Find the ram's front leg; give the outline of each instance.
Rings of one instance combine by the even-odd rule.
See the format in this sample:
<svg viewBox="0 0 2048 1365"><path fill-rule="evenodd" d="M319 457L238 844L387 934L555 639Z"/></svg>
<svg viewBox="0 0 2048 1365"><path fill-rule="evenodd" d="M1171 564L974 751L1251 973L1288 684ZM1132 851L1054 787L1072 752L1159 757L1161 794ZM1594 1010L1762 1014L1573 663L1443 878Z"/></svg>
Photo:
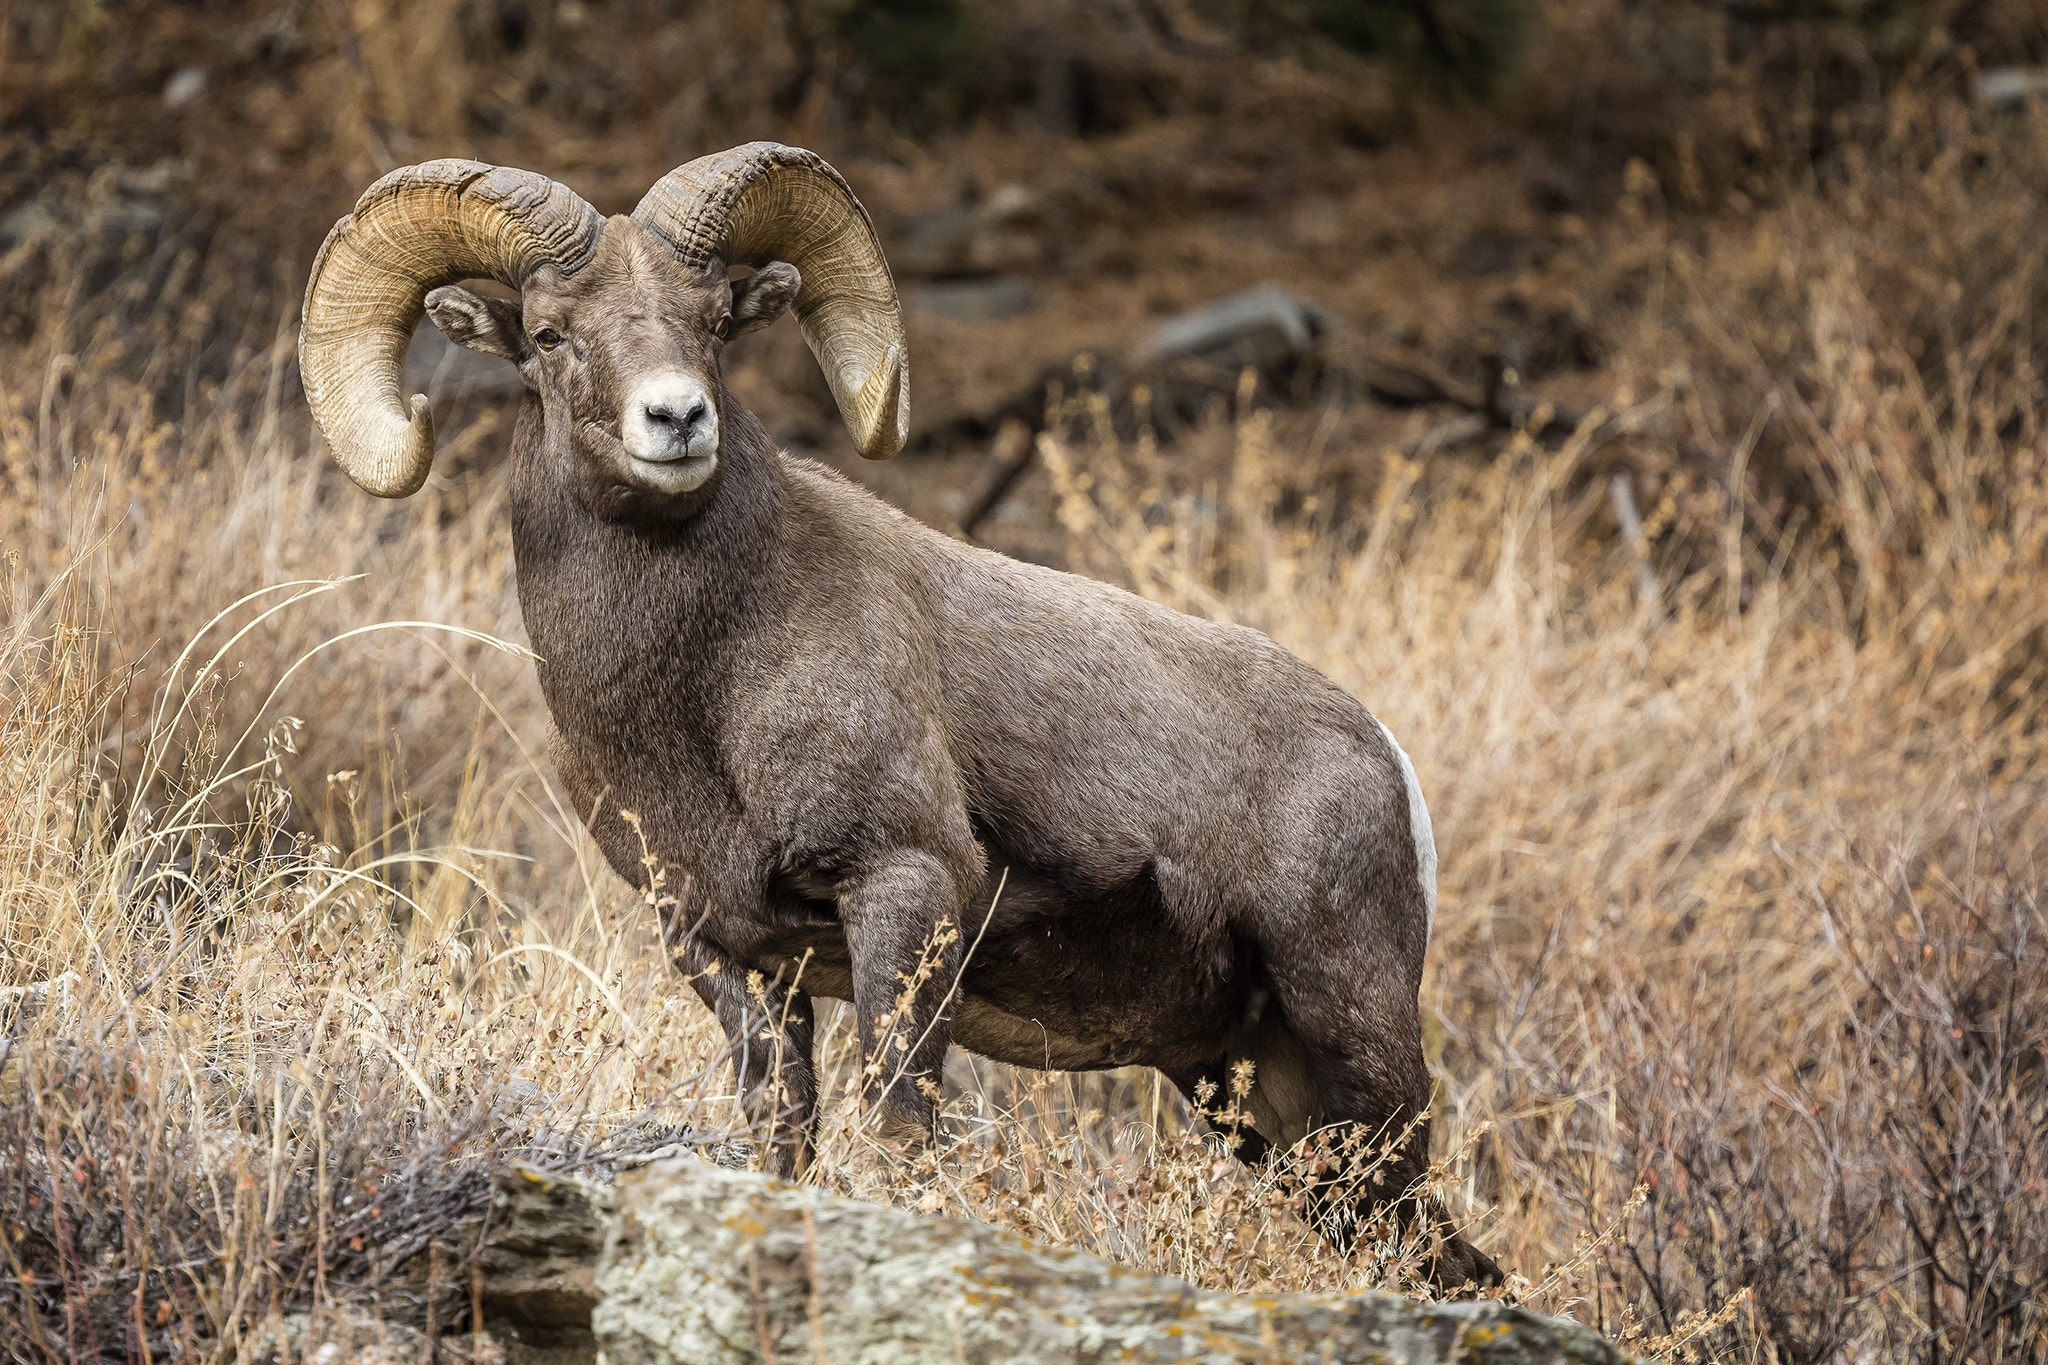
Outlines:
<svg viewBox="0 0 2048 1365"><path fill-rule="evenodd" d="M697 993L717 1016L727 1038L743 1114L754 1129L768 1135L767 1169L785 1179L798 1178L809 1164L814 1143L818 1090L813 1060L814 1018L811 999L793 988L780 973L765 977L700 939L690 939L677 957Z"/></svg>
<svg viewBox="0 0 2048 1365"><path fill-rule="evenodd" d="M943 861L927 852L903 849L840 879L839 910L850 950L856 1018L863 1065L863 1095L875 1118L875 1132L885 1140L923 1143L931 1137L935 1103L950 1031L943 1009L955 985L961 959L960 923L967 889Z"/></svg>

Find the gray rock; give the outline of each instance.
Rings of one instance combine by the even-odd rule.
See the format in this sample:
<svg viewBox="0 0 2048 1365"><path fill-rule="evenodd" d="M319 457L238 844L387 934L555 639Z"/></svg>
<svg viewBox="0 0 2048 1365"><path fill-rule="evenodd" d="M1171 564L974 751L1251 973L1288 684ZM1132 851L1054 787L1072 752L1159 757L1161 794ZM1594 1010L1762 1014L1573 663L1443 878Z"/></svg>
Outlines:
<svg viewBox="0 0 2048 1365"><path fill-rule="evenodd" d="M1177 315L1156 326L1141 348L1141 360L1150 364L1189 357L1235 370L1248 367L1264 370L1307 355L1330 325L1327 316L1311 302L1269 283L1233 294Z"/></svg>
<svg viewBox="0 0 2048 1365"><path fill-rule="evenodd" d="M294 1313L259 1325L244 1343L241 1358L258 1365L413 1365L424 1362L472 1365L554 1365L545 1360L523 1357L489 1335L445 1337L432 1342L424 1332L402 1323L389 1322L355 1307L331 1307L319 1314Z"/></svg>
<svg viewBox="0 0 2048 1365"><path fill-rule="evenodd" d="M0 248L97 240L115 243L154 232L165 225L174 203L174 188L191 177L193 167L185 160L169 159L142 166L102 165L87 174L61 175L37 186L34 196L18 201L0 211Z"/></svg>
<svg viewBox="0 0 2048 1365"><path fill-rule="evenodd" d="M940 278L1031 270L1042 264L1046 254L1045 206L1037 195L1024 186L1008 183L978 202L932 209L912 215L889 247L890 262L899 278Z"/></svg>
<svg viewBox="0 0 2048 1365"><path fill-rule="evenodd" d="M608 1365L756 1365L767 1360L827 1360L842 1365L1022 1365L1055 1362L1173 1362L1374 1361L1392 1365L1580 1362L1618 1365L1627 1358L1590 1328L1492 1302L1426 1303L1382 1293L1246 1297L1204 1291L1182 1281L1136 1272L1072 1251L1037 1245L984 1224L928 1218L833 1197L765 1177L676 1160L619 1178L617 1219L597 1275L593 1328Z"/></svg>
<svg viewBox="0 0 2048 1365"><path fill-rule="evenodd" d="M976 322L1006 319L1030 313L1034 304L1033 292L1029 281L1015 276L995 276L982 278L955 279L912 285L905 292L912 307L951 321Z"/></svg>
<svg viewBox="0 0 2048 1365"><path fill-rule="evenodd" d="M40 198L0 213L0 247L10 247L26 242L74 236L122 239L135 234L153 231L163 224L167 212L161 202L116 200L80 206Z"/></svg>
<svg viewBox="0 0 2048 1365"><path fill-rule="evenodd" d="M2004 66L1982 70L1975 79L1975 95L1979 103L1991 108L2019 108L2032 99L2048 100L2048 67Z"/></svg>
<svg viewBox="0 0 2048 1365"><path fill-rule="evenodd" d="M24 1031L29 1023L46 1011L61 1013L69 1010L75 1002L75 989L82 980L76 971L67 971L48 980L23 986L0 987L0 1034L11 1035Z"/></svg>
<svg viewBox="0 0 2048 1365"><path fill-rule="evenodd" d="M511 1322L536 1334L585 1332L598 1299L595 1281L598 1259L612 1219L613 1191L597 1181L518 1166L501 1175L491 1213L490 1232L478 1261L487 1323Z"/></svg>
<svg viewBox="0 0 2048 1365"><path fill-rule="evenodd" d="M176 70L166 82L163 92L163 103L167 109L175 110L193 101L206 91L209 81L209 72L202 66L186 66Z"/></svg>

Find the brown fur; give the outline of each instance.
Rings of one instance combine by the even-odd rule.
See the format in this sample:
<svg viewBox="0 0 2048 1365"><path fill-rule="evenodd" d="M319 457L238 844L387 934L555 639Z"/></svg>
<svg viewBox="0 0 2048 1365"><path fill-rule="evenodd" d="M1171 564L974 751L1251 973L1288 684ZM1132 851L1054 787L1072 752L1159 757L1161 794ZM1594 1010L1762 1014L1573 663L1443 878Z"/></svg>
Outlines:
<svg viewBox="0 0 2048 1365"><path fill-rule="evenodd" d="M531 387L514 434L513 521L520 594L568 785L615 870L643 885L642 842L619 812L632 810L683 898L677 955L739 1049L742 1083L760 1114L785 1105L775 1162L790 1173L805 1161L816 1105L809 996L852 1000L864 1051L897 1078L874 1093L887 1133L929 1135L934 1082L949 1041L1013 1065L1073 1069L1152 1064L1189 1091L1244 1057L1256 1061L1251 1158L1327 1124L1399 1132L1428 1102L1416 999L1429 928L1404 779L1387 736L1355 700L1256 631L1193 619L1111 587L963 545L920 525L825 468L781 454L717 378L721 318L764 324L794 291L787 266L736 284L681 268L627 219L611 220L595 262L566 283L544 267L515 307L444 288L428 304L451 339L513 358ZM650 492L619 444L619 406L632 375L682 366L716 395L722 440L710 482L681 497ZM900 1030L919 1044L901 1062L875 1030L939 925L962 930ZM1438 1272L1445 1284L1499 1272L1455 1238ZM1420 1173L1426 1127L1395 1158L1379 1190L1393 1197ZM764 1011L787 1024L779 1051L760 1039ZM545 325L568 340L544 354L530 340ZM750 969L771 980L765 1001L747 995Z"/></svg>

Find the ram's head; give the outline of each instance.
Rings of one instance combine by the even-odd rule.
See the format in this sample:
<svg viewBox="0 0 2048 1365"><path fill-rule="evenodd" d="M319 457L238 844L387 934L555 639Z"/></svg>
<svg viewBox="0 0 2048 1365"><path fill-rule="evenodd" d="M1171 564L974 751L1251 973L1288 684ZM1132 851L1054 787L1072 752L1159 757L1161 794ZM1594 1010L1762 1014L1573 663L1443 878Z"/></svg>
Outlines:
<svg viewBox="0 0 2048 1365"><path fill-rule="evenodd" d="M792 304L860 451L873 460L894 455L907 435L905 347L895 289L866 213L838 174L811 152L757 142L681 166L655 185L631 215L605 219L570 190L538 174L459 160L435 161L393 172L376 182L330 234L314 266L305 304L299 355L309 404L345 472L365 490L385 497L405 497L425 482L435 440L425 396L404 397L400 384L404 353L424 310L453 341L512 360L540 399L547 447L577 461L576 477L687 508L716 484L725 424L717 357L726 339L773 320ZM464 279L493 279L521 292L517 304L457 287ZM728 281L731 266L756 267L750 277Z"/></svg>

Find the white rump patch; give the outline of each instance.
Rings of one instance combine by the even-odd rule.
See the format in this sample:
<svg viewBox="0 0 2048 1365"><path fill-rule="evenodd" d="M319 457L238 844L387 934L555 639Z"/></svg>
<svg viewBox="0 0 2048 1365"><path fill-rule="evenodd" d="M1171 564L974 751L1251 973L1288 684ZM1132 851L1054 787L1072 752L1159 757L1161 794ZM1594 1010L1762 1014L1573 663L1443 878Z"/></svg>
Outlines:
<svg viewBox="0 0 2048 1365"><path fill-rule="evenodd" d="M1409 757L1388 728L1374 717L1395 753L1406 784L1411 832L1416 848L1419 875L1424 892L1428 915L1428 925L1432 931L1437 902L1437 877L1438 857L1430 818L1416 771Z"/></svg>

